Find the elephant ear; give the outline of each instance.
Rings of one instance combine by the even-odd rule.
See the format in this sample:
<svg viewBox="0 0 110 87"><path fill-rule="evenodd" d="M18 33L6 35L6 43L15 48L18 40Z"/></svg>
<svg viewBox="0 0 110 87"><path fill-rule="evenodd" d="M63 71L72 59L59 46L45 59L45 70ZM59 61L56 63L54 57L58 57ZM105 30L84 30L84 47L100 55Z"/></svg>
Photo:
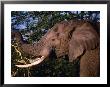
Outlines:
<svg viewBox="0 0 110 87"><path fill-rule="evenodd" d="M89 23L84 23L84 24L80 26L75 28L74 32L72 34L71 41L70 39L69 46L69 54L70 58L69 61L71 62L75 59L82 55L83 55L84 52L88 50L94 49L98 44L99 40L99 37L97 33Z"/></svg>

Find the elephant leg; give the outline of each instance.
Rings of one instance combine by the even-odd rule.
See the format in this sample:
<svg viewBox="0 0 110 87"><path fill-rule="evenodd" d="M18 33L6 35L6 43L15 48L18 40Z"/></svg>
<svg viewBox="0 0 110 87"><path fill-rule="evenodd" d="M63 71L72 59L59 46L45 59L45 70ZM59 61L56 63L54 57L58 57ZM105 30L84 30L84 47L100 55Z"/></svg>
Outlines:
<svg viewBox="0 0 110 87"><path fill-rule="evenodd" d="M99 54L100 51L98 47L97 49L89 51L85 51L87 52L81 57L80 64L80 77L96 77L100 76L100 52Z"/></svg>

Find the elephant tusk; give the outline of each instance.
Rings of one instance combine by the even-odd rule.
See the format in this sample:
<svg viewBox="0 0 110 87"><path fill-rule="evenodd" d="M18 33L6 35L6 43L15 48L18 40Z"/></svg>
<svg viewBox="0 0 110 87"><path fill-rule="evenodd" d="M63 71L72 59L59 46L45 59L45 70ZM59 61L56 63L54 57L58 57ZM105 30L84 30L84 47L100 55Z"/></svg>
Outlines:
<svg viewBox="0 0 110 87"><path fill-rule="evenodd" d="M14 65L20 68L27 68L38 64L42 62L45 58L43 55L41 58L39 58L34 62L30 64L22 65Z"/></svg>

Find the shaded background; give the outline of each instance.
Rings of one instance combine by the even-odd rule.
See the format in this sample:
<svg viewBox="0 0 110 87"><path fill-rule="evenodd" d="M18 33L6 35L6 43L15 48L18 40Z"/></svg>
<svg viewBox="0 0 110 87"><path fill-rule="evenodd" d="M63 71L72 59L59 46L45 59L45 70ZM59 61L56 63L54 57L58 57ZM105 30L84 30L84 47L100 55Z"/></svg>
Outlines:
<svg viewBox="0 0 110 87"><path fill-rule="evenodd" d="M35 42L40 40L41 36L43 36L48 30L49 29L53 26L58 22L65 20L70 20L75 19L82 20L87 20L91 21L95 23L100 22L100 12L98 11L12 11L11 14L11 27L12 31L17 31L21 32L23 39L26 43L35 43ZM62 58L58 59L56 58L55 54L51 55L49 60L45 61L37 66L34 66L30 68L23 69L15 67L15 64L22 58L16 52L14 47L12 47L11 52L11 65L12 69L11 72L12 76L19 77L30 77L28 76L35 77L70 77L75 76L73 77L79 76L79 61L76 60L75 62L71 63L69 63L67 55ZM22 57L24 60L28 60L25 58L31 58L31 56L21 52L22 53ZM17 47L18 50L19 48L19 47L13 39L12 40L12 45L16 45Z"/></svg>

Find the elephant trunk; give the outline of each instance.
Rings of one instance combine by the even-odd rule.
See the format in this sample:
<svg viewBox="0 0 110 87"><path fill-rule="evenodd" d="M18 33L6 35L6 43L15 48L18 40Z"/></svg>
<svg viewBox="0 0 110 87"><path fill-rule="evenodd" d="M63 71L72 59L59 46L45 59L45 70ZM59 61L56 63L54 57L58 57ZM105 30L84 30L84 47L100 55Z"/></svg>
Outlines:
<svg viewBox="0 0 110 87"><path fill-rule="evenodd" d="M30 63L31 64L21 65L17 65L15 66L23 68L30 67L36 65L40 63L46 58L48 57L52 49L53 48L49 45L50 46L46 45L45 37L44 39L44 37L40 38L42 39L40 40L36 43L32 44L27 44L23 42L23 39L20 33L18 32L12 32L12 36L15 35L13 36L17 39L15 39L18 43L22 44L20 46L23 52L27 54L34 56L32 57L36 57L36 58L32 60L33 61L35 62L31 62L31 59L30 61L29 59ZM39 57L40 55L40 59Z"/></svg>
<svg viewBox="0 0 110 87"><path fill-rule="evenodd" d="M45 47L40 51L39 56L42 56L39 58L37 58L33 60L35 62L31 62L31 59L30 61L31 63L30 64L20 65L16 65L17 67L24 68L31 67L35 65L37 65L43 61L44 59L48 57L51 52L50 53L51 49L47 47Z"/></svg>

